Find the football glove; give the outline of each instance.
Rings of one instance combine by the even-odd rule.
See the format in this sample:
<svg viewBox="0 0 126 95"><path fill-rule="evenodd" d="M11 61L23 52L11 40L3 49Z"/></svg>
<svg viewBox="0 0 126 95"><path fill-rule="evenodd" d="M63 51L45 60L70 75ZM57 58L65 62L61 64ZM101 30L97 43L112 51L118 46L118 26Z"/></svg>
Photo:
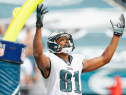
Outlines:
<svg viewBox="0 0 126 95"><path fill-rule="evenodd" d="M125 26L125 19L123 14L121 14L121 15L118 22L115 24L110 20L111 24L113 29L114 35L121 36L122 36Z"/></svg>
<svg viewBox="0 0 126 95"><path fill-rule="evenodd" d="M36 9L37 15L36 27L43 27L43 19L44 15L49 11L44 11L48 8L46 6L43 10L43 4L39 5L37 5L37 11Z"/></svg>

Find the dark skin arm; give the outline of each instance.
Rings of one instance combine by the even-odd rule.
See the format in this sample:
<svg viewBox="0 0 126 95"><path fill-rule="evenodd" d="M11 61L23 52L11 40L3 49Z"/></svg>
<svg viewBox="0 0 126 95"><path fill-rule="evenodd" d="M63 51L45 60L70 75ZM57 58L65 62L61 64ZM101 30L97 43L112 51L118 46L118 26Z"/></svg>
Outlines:
<svg viewBox="0 0 126 95"><path fill-rule="evenodd" d="M101 67L110 62L111 59L117 47L120 36L118 36L114 35L110 43L106 49L101 56L88 60L84 59L86 60L83 60L83 68L82 73L89 72L93 71Z"/></svg>
<svg viewBox="0 0 126 95"><path fill-rule="evenodd" d="M88 60L83 60L83 66L82 73L86 72L90 72L95 70L101 67L110 62L111 59L117 47L119 40L120 36L122 36L125 26L125 19L123 14L121 14L119 19L118 23L114 24L110 19L111 24L113 29L114 35L110 43L106 49L100 57L98 57Z"/></svg>
<svg viewBox="0 0 126 95"><path fill-rule="evenodd" d="M50 61L48 57L43 53L43 49L42 38L42 32L41 27L43 27L43 19L44 15L49 11L46 11L47 8L44 8L43 10L43 4L39 5L37 7L36 13L37 11L37 16L36 27L36 31L35 36L33 42L33 53L37 66L43 71L44 77L48 77L50 68Z"/></svg>
<svg viewBox="0 0 126 95"><path fill-rule="evenodd" d="M36 27L36 32L33 42L33 53L37 66L43 71L44 75L44 77L48 77L49 73L50 65L50 60L49 59L43 52L42 38L41 27Z"/></svg>

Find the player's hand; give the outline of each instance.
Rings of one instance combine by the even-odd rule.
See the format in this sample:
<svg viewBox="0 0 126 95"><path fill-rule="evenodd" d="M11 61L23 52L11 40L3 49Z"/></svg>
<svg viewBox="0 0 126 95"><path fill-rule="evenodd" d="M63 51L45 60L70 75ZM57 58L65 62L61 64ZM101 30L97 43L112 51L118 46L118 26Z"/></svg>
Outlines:
<svg viewBox="0 0 126 95"><path fill-rule="evenodd" d="M43 27L43 19L44 15L49 11L46 11L47 7L43 8L43 4L39 5L37 5L37 11L36 9L37 15L36 27Z"/></svg>
<svg viewBox="0 0 126 95"><path fill-rule="evenodd" d="M114 33L114 35L122 36L125 26L125 19L123 14L121 14L121 15L118 22L115 24L110 20Z"/></svg>

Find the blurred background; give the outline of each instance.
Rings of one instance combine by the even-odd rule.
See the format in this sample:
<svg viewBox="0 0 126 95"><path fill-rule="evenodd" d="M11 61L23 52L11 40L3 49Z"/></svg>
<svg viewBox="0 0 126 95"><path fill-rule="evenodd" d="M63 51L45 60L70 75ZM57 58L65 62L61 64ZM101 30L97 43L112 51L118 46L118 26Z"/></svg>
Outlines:
<svg viewBox="0 0 126 95"><path fill-rule="evenodd" d="M44 6L48 7L49 13L47 13L44 17L44 26L42 29L43 34L43 38L44 52L48 52L47 45L47 39L50 33L55 31L58 30L62 30L71 34L72 34L74 41L75 47L76 49L72 52L82 54L87 58L85 59L90 59L94 57L100 56L106 48L110 42L113 35L112 27L110 23L110 19L116 23L119 17L122 13L126 16L126 0L44 0L43 5L44 3ZM126 31L125 29L122 37L121 37L116 51L110 63L95 71L87 73L83 73L81 77L82 83L82 91L83 95L109 95L114 91L122 91L123 95L126 95ZM21 95L45 95L46 91L43 83L41 79L41 75L35 64L33 54L33 40L36 28L35 26L36 20L36 12L34 11L28 19L19 34L17 38L17 42L26 44L27 46L27 52L26 50L27 55L25 59L24 64L21 65L21 78L20 76ZM25 0L0 0L0 38L2 39L7 29L13 18L12 13L13 9L16 7L20 7L27 1Z"/></svg>

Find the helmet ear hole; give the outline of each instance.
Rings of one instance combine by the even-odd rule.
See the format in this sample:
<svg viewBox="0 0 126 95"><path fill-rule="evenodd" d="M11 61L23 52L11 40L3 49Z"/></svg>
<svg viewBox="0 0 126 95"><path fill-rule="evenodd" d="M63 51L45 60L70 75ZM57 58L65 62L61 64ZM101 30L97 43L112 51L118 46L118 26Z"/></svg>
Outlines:
<svg viewBox="0 0 126 95"><path fill-rule="evenodd" d="M53 53L53 51L56 52L59 50L59 45L55 43L49 43L48 41L47 45L48 43L48 47Z"/></svg>
<svg viewBox="0 0 126 95"><path fill-rule="evenodd" d="M61 47L58 43L58 47L60 50Z"/></svg>

